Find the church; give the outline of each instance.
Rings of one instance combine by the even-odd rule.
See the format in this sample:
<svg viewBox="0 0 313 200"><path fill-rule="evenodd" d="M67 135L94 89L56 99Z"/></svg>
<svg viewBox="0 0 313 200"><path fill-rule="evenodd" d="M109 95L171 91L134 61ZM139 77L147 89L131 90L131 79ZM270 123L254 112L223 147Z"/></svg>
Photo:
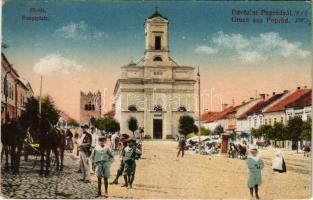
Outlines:
<svg viewBox="0 0 313 200"><path fill-rule="evenodd" d="M128 121L130 117L135 117L138 122L138 127L144 129L144 138L163 139L168 139L173 138L178 134L179 118L184 115L194 116L194 86L196 81L194 79L194 67L189 66L179 65L170 57L168 30L169 20L163 16L156 10L152 15L145 20L145 49L144 56L136 63L132 61L128 64L121 67L121 71L120 78L117 80L114 91L115 117L120 123L121 127L121 133L132 133L128 128Z"/></svg>

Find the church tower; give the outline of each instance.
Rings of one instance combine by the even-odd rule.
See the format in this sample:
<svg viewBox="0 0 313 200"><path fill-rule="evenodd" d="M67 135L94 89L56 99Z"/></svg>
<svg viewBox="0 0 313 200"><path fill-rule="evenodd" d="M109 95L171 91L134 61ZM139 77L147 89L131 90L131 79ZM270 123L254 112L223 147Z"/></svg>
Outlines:
<svg viewBox="0 0 313 200"><path fill-rule="evenodd" d="M168 36L168 24L169 22L167 18L162 16L158 11L156 7L156 10L151 16L146 19L145 24L145 61L146 65L156 66L163 65L169 65L170 63L169 53Z"/></svg>

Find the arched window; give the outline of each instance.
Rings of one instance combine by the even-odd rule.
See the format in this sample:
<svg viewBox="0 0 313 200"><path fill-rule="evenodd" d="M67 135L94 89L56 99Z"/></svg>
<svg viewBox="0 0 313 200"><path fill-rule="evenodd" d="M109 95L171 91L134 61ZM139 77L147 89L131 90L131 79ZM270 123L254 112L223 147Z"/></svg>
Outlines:
<svg viewBox="0 0 313 200"><path fill-rule="evenodd" d="M184 106L180 106L178 109L179 112L186 112L187 110Z"/></svg>
<svg viewBox="0 0 313 200"><path fill-rule="evenodd" d="M91 110L95 110L95 105L93 103L91 106Z"/></svg>
<svg viewBox="0 0 313 200"><path fill-rule="evenodd" d="M162 58L159 56L155 56L157 57L154 57L153 61L162 61Z"/></svg>
<svg viewBox="0 0 313 200"><path fill-rule="evenodd" d="M129 107L128 105L128 110L133 112L136 111L137 111L137 109L135 105L130 105Z"/></svg>
<svg viewBox="0 0 313 200"><path fill-rule="evenodd" d="M88 108L88 104L85 104L85 110L87 111L89 107Z"/></svg>
<svg viewBox="0 0 313 200"><path fill-rule="evenodd" d="M162 112L163 110L161 106L159 105L158 105L154 107L154 111L158 112Z"/></svg>

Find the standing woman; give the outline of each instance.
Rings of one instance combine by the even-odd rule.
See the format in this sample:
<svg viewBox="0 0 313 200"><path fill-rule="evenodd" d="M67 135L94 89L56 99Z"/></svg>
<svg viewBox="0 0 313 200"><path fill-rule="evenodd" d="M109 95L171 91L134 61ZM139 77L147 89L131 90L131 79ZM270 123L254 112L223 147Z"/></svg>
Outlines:
<svg viewBox="0 0 313 200"><path fill-rule="evenodd" d="M253 197L253 188L255 191L255 195L256 199L258 199L260 198L258 194L258 186L262 185L261 184L261 170L263 169L264 165L264 164L263 160L259 157L257 148L256 147L252 147L250 150L250 155L248 156L247 163L249 171L248 186L249 187L251 196Z"/></svg>
<svg viewBox="0 0 313 200"><path fill-rule="evenodd" d="M281 150L277 150L275 154L275 158L273 159L272 166L273 172L275 171L281 173L283 173L287 171L285 162L283 156L282 152Z"/></svg>

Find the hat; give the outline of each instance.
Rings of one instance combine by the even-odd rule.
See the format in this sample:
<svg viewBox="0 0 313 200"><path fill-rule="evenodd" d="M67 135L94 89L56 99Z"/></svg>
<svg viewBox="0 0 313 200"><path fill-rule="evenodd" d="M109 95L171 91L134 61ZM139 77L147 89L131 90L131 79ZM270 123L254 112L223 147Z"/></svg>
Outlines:
<svg viewBox="0 0 313 200"><path fill-rule="evenodd" d="M93 126L92 125L91 130L95 130L95 127Z"/></svg>
<svg viewBox="0 0 313 200"><path fill-rule="evenodd" d="M81 128L85 128L88 129L90 127L86 124L84 125L82 125Z"/></svg>
<svg viewBox="0 0 313 200"><path fill-rule="evenodd" d="M127 142L135 142L137 141L133 138L131 137L125 140Z"/></svg>
<svg viewBox="0 0 313 200"><path fill-rule="evenodd" d="M253 151L256 151L257 153L258 150L256 146L251 146L249 150L251 151L249 152Z"/></svg>

